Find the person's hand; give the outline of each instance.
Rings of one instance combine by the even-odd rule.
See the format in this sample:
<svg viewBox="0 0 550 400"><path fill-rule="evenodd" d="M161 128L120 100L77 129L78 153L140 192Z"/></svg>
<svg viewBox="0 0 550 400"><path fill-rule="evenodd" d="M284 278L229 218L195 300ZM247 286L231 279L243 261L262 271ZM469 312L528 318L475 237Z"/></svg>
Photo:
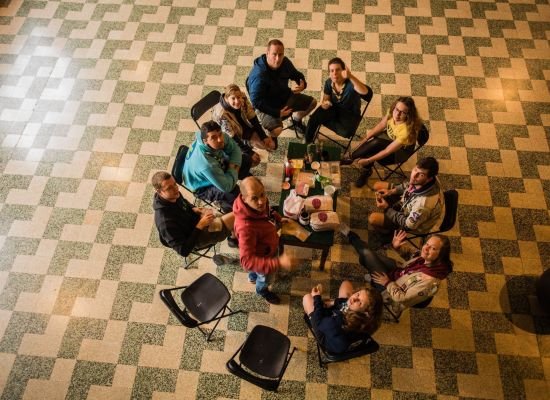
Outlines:
<svg viewBox="0 0 550 400"><path fill-rule="evenodd" d="M407 233L403 230L397 230L399 231L394 231L394 233L392 243L392 248L397 249L403 245L406 239L407 235Z"/></svg>
<svg viewBox="0 0 550 400"><path fill-rule="evenodd" d="M260 155L257 153L255 152L252 154L251 161L253 167L259 165L261 161Z"/></svg>
<svg viewBox="0 0 550 400"><path fill-rule="evenodd" d="M383 286L386 286L390 281L390 279L387 274L379 272L373 272L371 275L373 281Z"/></svg>
<svg viewBox="0 0 550 400"><path fill-rule="evenodd" d="M350 78L352 74L351 75L351 70L350 72L349 66L345 66L347 67L342 71L342 76L345 80L346 79Z"/></svg>
<svg viewBox="0 0 550 400"><path fill-rule="evenodd" d="M380 209L386 210L389 206L388 202L381 196L377 196L376 199L376 206Z"/></svg>
<svg viewBox="0 0 550 400"><path fill-rule="evenodd" d="M393 190L388 189L384 188L382 189L380 189L376 192L382 197L386 197L392 194L393 192Z"/></svg>
<svg viewBox="0 0 550 400"><path fill-rule="evenodd" d="M283 270L290 271L291 268L294 262L294 260L285 253L283 253L283 254L279 256L279 265Z"/></svg>
<svg viewBox="0 0 550 400"><path fill-rule="evenodd" d="M311 293L312 296L321 295L322 293L322 286L323 285L319 284L312 288Z"/></svg>
<svg viewBox="0 0 550 400"><path fill-rule="evenodd" d="M326 110L330 108L332 105L332 104L329 100L325 100L321 103L321 107Z"/></svg>
<svg viewBox="0 0 550 400"><path fill-rule="evenodd" d="M196 226L197 229L203 230L203 229L208 227L212 222L214 220L215 216L213 213L208 213L206 214L202 214L202 215L199 221Z"/></svg>
<svg viewBox="0 0 550 400"><path fill-rule="evenodd" d="M267 137L263 139L264 146L268 149L273 150L275 149L275 143L271 137L269 136L267 136Z"/></svg>
<svg viewBox="0 0 550 400"><path fill-rule="evenodd" d="M289 106L284 106L280 111L280 117L283 118L287 117L288 116L293 112L292 108L288 107Z"/></svg>
<svg viewBox="0 0 550 400"><path fill-rule="evenodd" d="M302 79L301 79L299 84L297 85L292 89L293 93L297 94L302 92L305 88L305 81Z"/></svg>

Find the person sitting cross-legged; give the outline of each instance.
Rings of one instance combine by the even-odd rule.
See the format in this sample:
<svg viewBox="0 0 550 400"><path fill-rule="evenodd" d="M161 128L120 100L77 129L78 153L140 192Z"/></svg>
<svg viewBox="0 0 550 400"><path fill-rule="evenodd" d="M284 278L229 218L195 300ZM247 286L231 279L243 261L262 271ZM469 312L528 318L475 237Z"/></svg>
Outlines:
<svg viewBox="0 0 550 400"><path fill-rule="evenodd" d="M338 298L326 303L321 299L322 291L319 284L303 297L303 305L304 311L310 318L312 327L319 341L331 353L342 353L348 350L352 344L373 334L380 326L383 307L381 295L369 285L355 292L351 281L343 281L339 289Z"/></svg>
<svg viewBox="0 0 550 400"><path fill-rule="evenodd" d="M363 187L372 174L373 170L374 162L382 159L396 152L403 147L408 151L413 152L417 140L418 134L423 125L418 113L414 100L410 97L399 97L391 105L387 115L383 117L377 125L368 131L365 137L350 154L348 157L341 160L341 165L347 165L357 162L362 168L362 173L355 183L358 188Z"/></svg>
<svg viewBox="0 0 550 400"><path fill-rule="evenodd" d="M165 171L159 171L152 176L152 184L155 191L153 202L154 220L162 243L174 250L183 257L187 257L193 249L201 249L222 241L227 238L230 247L236 247L236 240L231 238L234 224L234 213L225 214L217 218L211 209L195 207L182 196L172 175Z"/></svg>
<svg viewBox="0 0 550 400"><path fill-rule="evenodd" d="M231 211L233 203L239 193L238 180L250 175L248 170L241 168L242 153L236 142L228 135L222 132L220 127L215 121L207 121L201 125L200 132L196 132L196 138L189 148L183 168L183 176L185 184L198 198L213 202L219 202L222 209L226 213Z"/></svg>
<svg viewBox="0 0 550 400"><path fill-rule="evenodd" d="M358 254L360 264L367 269L378 289L384 293L385 299L392 306L394 314L399 316L404 309L415 305L435 295L439 288L440 282L448 276L452 271L453 264L450 258L451 245L448 237L440 234L435 234L431 236L419 251L406 242L406 232L402 231L395 232L392 246L407 261L400 266L396 260L380 254L368 248L366 244L355 232L351 231L345 224L341 224L340 230L348 239Z"/></svg>

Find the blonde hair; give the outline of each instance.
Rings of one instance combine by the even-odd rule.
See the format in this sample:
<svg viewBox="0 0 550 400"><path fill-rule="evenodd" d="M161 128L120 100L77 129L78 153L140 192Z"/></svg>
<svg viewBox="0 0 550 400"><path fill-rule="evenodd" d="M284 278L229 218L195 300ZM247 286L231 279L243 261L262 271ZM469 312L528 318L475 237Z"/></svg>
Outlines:
<svg viewBox="0 0 550 400"><path fill-rule="evenodd" d="M226 86L224 90L224 98L226 99L231 95L239 96L242 97L242 92L239 86L235 84L230 84Z"/></svg>

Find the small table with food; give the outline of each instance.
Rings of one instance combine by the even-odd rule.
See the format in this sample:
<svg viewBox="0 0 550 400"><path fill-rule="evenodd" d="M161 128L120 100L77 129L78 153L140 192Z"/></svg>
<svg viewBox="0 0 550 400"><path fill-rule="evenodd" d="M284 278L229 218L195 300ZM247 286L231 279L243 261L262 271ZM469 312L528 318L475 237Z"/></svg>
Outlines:
<svg viewBox="0 0 550 400"><path fill-rule="evenodd" d="M341 158L341 149L331 146L309 145L291 142L288 148L287 159L293 163L293 174L283 181L279 205L279 214L284 215L283 208L285 199L289 196L291 189L300 189L300 193L311 196L324 194L324 186L330 184L339 188L340 184L339 162ZM322 251L320 262L320 270L323 270L330 248L334 242L334 231L315 231L307 224L304 228L311 233L304 242L293 235L282 234L280 238L280 246L288 245L306 248L318 249ZM304 179L309 176L315 176L314 184L304 185ZM337 191L333 195L333 210L336 211ZM289 175L288 165L283 172L283 179Z"/></svg>

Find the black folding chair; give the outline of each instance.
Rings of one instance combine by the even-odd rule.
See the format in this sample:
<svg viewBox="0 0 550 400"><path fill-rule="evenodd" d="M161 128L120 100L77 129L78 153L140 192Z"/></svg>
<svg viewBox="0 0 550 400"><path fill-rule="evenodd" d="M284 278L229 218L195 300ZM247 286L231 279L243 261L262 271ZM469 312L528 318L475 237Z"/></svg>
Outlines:
<svg viewBox="0 0 550 400"><path fill-rule="evenodd" d="M319 136L322 136L331 141L337 145L343 148L343 154L345 154L349 149L354 138L358 136L357 134L357 130L363 118L372 99L373 95L373 90L367 84L366 86L368 90L366 94L360 96L362 100L365 103L363 107L360 115L357 119L355 127L349 139L344 132L338 132L336 127L332 123L324 124L319 126L315 135L313 141L314 142L319 139ZM340 138L334 138L334 136L327 132L323 133L320 129L324 127L327 128L338 135ZM346 142L342 139L347 139Z"/></svg>
<svg viewBox="0 0 550 400"><path fill-rule="evenodd" d="M220 102L221 93L217 90L213 90L201 99L191 107L191 116L193 120L196 124L199 129L202 123L207 121L202 119L203 116L216 105Z"/></svg>
<svg viewBox="0 0 550 400"><path fill-rule="evenodd" d="M229 291L223 283L211 273L206 273L200 277L188 286L183 286L170 289L163 289L158 293L165 304L181 324L189 328L198 328L206 337L208 342L209 341L219 322L223 318L243 312L242 310L232 311L228 305L231 298ZM172 294L173 291L183 290L180 297L184 307L179 307ZM209 334L200 326L210 323L215 321L215 324Z"/></svg>
<svg viewBox="0 0 550 400"><path fill-rule="evenodd" d="M317 348L319 364L322 369L324 367L329 363L345 361L351 359L374 353L379 350L379 345L372 337L368 336L363 340L353 344L346 352L337 354L329 352L319 341L315 332L311 324L311 320L309 319L308 315L304 314L304 320L315 340Z"/></svg>
<svg viewBox="0 0 550 400"><path fill-rule="evenodd" d="M276 391L278 387L290 360L296 348L294 347L290 353L290 341L287 336L272 328L261 325L256 325L252 330L245 341L226 364L226 367L229 372L255 385L267 390ZM237 354L239 354L239 362L236 361Z"/></svg>
<svg viewBox="0 0 550 400"><path fill-rule="evenodd" d="M455 189L451 189L444 192L444 205L445 209L444 216L440 225L437 230L426 233L417 233L419 234L411 233L408 234L406 240L413 245L418 248L420 247L412 241L417 238L421 238L421 245L425 242L427 237L433 234L442 233L449 231L453 228L456 222L458 209L458 193Z"/></svg>
<svg viewBox="0 0 550 400"><path fill-rule="evenodd" d="M394 319L397 324L398 322L402 312L397 313L392 309L392 305L384 302L384 307L393 318ZM433 295L425 300L412 306L411 308L420 309L427 308L433 300Z"/></svg>
<svg viewBox="0 0 550 400"><path fill-rule="evenodd" d="M187 269L200 260L202 258L213 259L217 266L218 264L216 257L217 256L216 251L216 244L211 244L213 245L207 246L202 248L194 249L190 252L188 256L184 257L184 268ZM159 239L162 245L166 247L170 248L167 242L162 237L159 231ZM207 253L211 251L212 249L214 253L213 256L209 256ZM222 262L225 260L221 260Z"/></svg>
<svg viewBox="0 0 550 400"><path fill-rule="evenodd" d="M408 179L402 168L403 164L407 161L426 144L429 139L429 132L425 125L422 125L418 135L416 144L409 146L405 146L401 148L396 152L382 159L375 162L375 166L377 165L382 168L384 175L383 177L376 167L375 170L380 180L385 181L395 174L401 179Z"/></svg>

